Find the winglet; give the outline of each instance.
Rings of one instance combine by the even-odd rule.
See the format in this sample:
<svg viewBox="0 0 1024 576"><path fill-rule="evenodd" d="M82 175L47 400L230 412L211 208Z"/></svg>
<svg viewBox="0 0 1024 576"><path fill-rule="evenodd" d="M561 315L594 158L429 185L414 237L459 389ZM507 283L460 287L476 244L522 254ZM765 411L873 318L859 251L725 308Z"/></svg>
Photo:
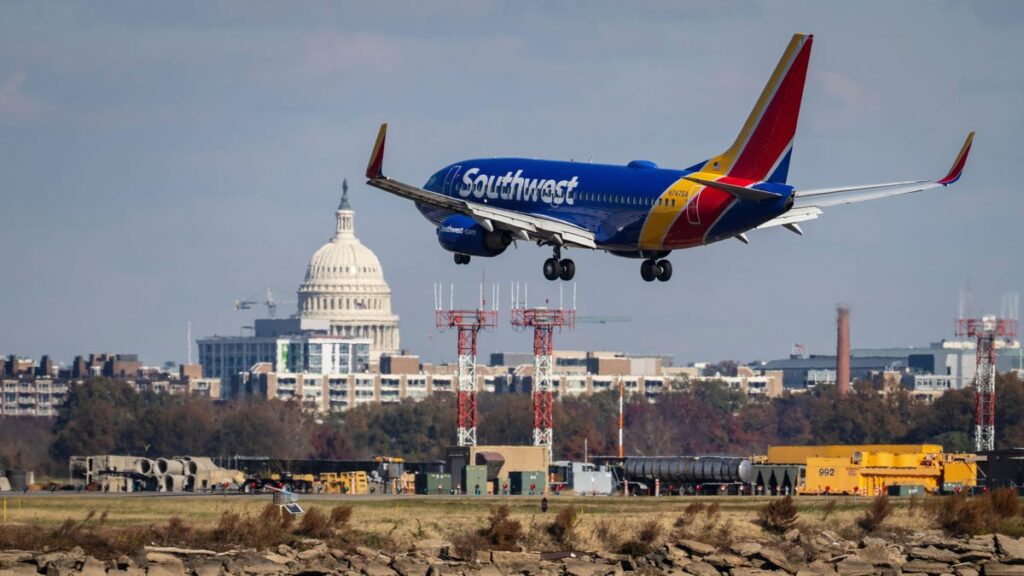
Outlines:
<svg viewBox="0 0 1024 576"><path fill-rule="evenodd" d="M947 175L942 179L937 181L938 184L949 185L954 183L959 180L967 160L972 144L975 133L973 130L967 137L961 149Z"/></svg>
<svg viewBox="0 0 1024 576"><path fill-rule="evenodd" d="M386 137L387 123L383 123L380 127L379 131L366 171L366 177L371 180L382 176L382 168L385 144Z"/></svg>

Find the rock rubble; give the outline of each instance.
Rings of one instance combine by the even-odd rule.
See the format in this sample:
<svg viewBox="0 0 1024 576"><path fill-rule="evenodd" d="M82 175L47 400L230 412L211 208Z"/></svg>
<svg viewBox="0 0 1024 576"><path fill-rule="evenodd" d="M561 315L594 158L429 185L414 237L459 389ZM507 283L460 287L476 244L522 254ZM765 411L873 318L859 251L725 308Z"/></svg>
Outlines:
<svg viewBox="0 0 1024 576"><path fill-rule="evenodd" d="M1024 576L1024 539L993 535L954 539L937 532L922 532L903 544L867 536L858 541L845 540L831 531L804 533L774 543L745 541L722 547L685 539L661 547L640 558L608 553L565 552L481 551L474 562L456 557L451 547L440 541L426 541L409 552L390 554L364 547L341 551L317 540L305 540L292 547L285 544L268 551L237 550L225 552L149 546L134 557L122 556L116 560L102 561L87 555L81 548L60 552L0 551L0 574L63 576L220 576L233 575L268 576L281 575L402 576L493 576L516 574L531 576L618 576L660 574L679 576L756 576L779 575L812 576L926 575L937 576Z"/></svg>

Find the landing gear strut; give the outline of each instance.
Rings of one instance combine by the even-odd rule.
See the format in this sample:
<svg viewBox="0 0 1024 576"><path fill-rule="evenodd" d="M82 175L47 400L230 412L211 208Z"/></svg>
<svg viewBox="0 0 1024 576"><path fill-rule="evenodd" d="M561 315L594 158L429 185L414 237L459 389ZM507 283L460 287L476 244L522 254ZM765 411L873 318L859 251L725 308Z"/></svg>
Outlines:
<svg viewBox="0 0 1024 576"><path fill-rule="evenodd" d="M575 265L572 259L561 259L561 247L556 245L553 249L553 257L544 261L543 268L543 273L545 278L550 281L554 281L560 279L564 281L569 281L573 279L575 274Z"/></svg>
<svg viewBox="0 0 1024 576"><path fill-rule="evenodd" d="M666 259L658 260L652 258L644 260L641 266L641 276L644 281L651 282L656 279L663 282L670 280L672 276L672 264Z"/></svg>
<svg viewBox="0 0 1024 576"><path fill-rule="evenodd" d="M470 256L466 254L456 253L454 256L454 262L458 265L462 265L469 264L470 260Z"/></svg>

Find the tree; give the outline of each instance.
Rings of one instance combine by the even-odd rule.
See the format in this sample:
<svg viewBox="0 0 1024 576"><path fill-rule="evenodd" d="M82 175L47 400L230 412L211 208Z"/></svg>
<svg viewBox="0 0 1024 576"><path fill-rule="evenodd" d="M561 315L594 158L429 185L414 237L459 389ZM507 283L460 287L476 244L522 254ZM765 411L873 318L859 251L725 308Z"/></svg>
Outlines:
<svg viewBox="0 0 1024 576"><path fill-rule="evenodd" d="M124 382L105 379L94 379L77 386L70 387L65 403L60 409L55 424L55 438L50 452L59 460L66 461L70 456L112 453L119 447L122 435L134 425L139 413L139 396L131 386Z"/></svg>

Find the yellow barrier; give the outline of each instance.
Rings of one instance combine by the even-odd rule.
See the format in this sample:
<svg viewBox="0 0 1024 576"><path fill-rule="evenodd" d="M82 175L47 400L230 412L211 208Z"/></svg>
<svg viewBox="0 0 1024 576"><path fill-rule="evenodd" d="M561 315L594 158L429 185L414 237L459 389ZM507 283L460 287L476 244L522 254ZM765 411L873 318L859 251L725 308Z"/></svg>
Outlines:
<svg viewBox="0 0 1024 576"><path fill-rule="evenodd" d="M367 474L363 471L356 472L334 473L321 473L320 480L324 488L324 492L330 494L369 494L369 483Z"/></svg>

